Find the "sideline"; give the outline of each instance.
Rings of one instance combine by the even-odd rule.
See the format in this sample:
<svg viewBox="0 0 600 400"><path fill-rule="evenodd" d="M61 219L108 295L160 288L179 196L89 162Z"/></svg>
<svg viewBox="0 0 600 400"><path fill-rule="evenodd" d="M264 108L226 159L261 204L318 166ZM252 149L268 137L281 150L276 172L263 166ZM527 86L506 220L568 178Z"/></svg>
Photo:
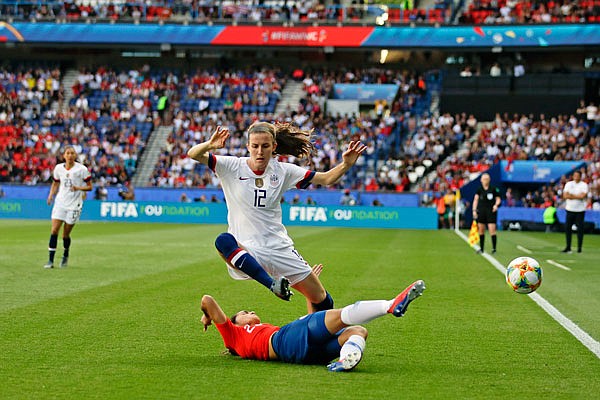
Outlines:
<svg viewBox="0 0 600 400"><path fill-rule="evenodd" d="M587 348L599 358L600 358L600 343L593 338L576 324L565 316L538 293L535 292L527 295L536 303L548 314L570 333ZM489 262L499 271L504 275L506 270L504 266L492 256L486 253L480 255ZM467 236L459 230L455 229L455 233L466 242L469 243Z"/></svg>
<svg viewBox="0 0 600 400"><path fill-rule="evenodd" d="M532 254L533 252L530 250L520 245L517 245L516 248L522 251L523 251L528 254Z"/></svg>
<svg viewBox="0 0 600 400"><path fill-rule="evenodd" d="M553 260L549 259L545 261L546 262L559 268L569 271L573 270L572 269L557 262Z"/></svg>

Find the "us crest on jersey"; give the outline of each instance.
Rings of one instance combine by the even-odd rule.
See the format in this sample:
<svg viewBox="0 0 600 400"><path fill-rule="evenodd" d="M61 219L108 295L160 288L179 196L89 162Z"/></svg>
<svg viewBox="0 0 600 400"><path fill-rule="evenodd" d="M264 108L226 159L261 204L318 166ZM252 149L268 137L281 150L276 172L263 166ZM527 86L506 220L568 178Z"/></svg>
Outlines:
<svg viewBox="0 0 600 400"><path fill-rule="evenodd" d="M278 187L280 183L279 177L275 174L272 174L270 177L270 186L273 187Z"/></svg>

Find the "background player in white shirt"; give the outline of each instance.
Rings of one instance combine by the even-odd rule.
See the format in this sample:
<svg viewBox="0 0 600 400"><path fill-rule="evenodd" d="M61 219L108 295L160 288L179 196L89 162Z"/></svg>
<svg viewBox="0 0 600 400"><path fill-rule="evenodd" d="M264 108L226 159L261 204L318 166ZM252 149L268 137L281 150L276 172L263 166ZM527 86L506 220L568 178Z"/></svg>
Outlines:
<svg viewBox="0 0 600 400"><path fill-rule="evenodd" d="M566 242L566 246L563 253L571 253L572 226L575 224L577 229L578 249L578 253L582 253L582 248L584 232L584 222L586 206L586 201L589 190L587 183L581 180L581 171L575 171L572 176L572 180L567 182L563 190L563 197L566 201L565 208L567 213L565 226Z"/></svg>
<svg viewBox="0 0 600 400"><path fill-rule="evenodd" d="M52 220L51 233L49 243L49 259L43 268L53 268L59 230L64 222L63 237L64 253L59 267L66 267L68 263L69 252L71 241L70 234L74 226L78 221L81 213L84 197L84 192L92 191L91 175L87 168L80 163L76 162L77 154L74 148L70 146L65 148L63 155L65 162L56 165L53 172L53 181L47 201L48 206L55 202L52 211Z"/></svg>
<svg viewBox="0 0 600 400"><path fill-rule="evenodd" d="M294 187L304 189L311 184L327 186L336 183L353 165L366 148L364 144L352 141L342 156L343 161L327 172L310 171L295 165L278 161L273 154L290 155L301 158L308 157L315 148L310 141L310 132L301 131L288 124L272 124L265 122L255 122L247 131L249 157L218 156L208 152L224 147L229 135L229 129L218 127L209 140L192 147L187 153L191 158L205 164L219 176L228 207L228 232L218 236L214 245L227 262L230 275L235 279L255 279L283 299L288 301L291 295L288 285L301 292L307 299L309 313L333 308L333 300L306 262L296 250L282 223L281 199L284 192Z"/></svg>

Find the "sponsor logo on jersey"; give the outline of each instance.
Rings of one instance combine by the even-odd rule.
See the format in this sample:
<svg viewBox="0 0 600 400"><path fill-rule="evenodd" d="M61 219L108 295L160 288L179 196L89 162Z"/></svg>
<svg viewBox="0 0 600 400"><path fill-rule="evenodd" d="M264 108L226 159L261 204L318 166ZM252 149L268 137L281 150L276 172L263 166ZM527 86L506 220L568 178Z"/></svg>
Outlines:
<svg viewBox="0 0 600 400"><path fill-rule="evenodd" d="M255 186L259 188L262 188L264 186L264 182L262 178L256 178L255 181Z"/></svg>
<svg viewBox="0 0 600 400"><path fill-rule="evenodd" d="M239 177L239 180L243 181L246 180L251 179L248 177Z"/></svg>

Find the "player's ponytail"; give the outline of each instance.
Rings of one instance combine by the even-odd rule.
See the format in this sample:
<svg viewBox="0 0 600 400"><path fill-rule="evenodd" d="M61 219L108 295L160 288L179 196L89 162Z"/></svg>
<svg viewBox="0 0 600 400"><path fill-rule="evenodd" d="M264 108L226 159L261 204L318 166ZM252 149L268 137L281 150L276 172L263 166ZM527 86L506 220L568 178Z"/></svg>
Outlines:
<svg viewBox="0 0 600 400"><path fill-rule="evenodd" d="M276 153L282 155L291 155L300 158L308 158L315 150L314 144L311 141L312 130L308 131L304 131L293 125L288 123L277 123L273 124L266 122L254 122L248 130L248 136L253 133L257 133L262 132L271 134L274 140L277 144Z"/></svg>

